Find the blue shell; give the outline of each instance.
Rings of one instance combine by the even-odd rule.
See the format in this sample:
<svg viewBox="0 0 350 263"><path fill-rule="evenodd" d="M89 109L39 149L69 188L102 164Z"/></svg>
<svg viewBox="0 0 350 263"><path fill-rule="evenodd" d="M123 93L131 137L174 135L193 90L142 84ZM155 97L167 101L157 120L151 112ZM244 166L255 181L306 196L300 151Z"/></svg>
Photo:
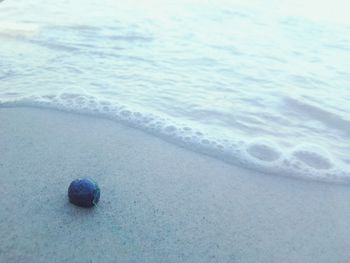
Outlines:
<svg viewBox="0 0 350 263"><path fill-rule="evenodd" d="M97 183L92 180L88 179L75 179L70 185L68 189L68 193L69 201L74 204L78 206L85 207L91 207L97 204L100 198L100 189L97 184Z"/></svg>

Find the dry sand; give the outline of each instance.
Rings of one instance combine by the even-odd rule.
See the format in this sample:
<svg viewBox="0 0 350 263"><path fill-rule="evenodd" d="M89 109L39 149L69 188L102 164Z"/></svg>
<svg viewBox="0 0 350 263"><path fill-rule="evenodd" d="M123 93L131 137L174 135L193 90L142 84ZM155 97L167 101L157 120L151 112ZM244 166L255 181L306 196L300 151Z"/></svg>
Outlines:
<svg viewBox="0 0 350 263"><path fill-rule="evenodd" d="M134 129L106 120L55 111L26 108L0 108L0 182L1 188L0 211L0 262L205 262L350 262L350 187L291 179L283 177L265 175L229 165L215 159L186 150ZM98 207L91 209L79 208L68 203L67 190L70 182L77 177L90 177L99 182L101 189L101 200Z"/></svg>

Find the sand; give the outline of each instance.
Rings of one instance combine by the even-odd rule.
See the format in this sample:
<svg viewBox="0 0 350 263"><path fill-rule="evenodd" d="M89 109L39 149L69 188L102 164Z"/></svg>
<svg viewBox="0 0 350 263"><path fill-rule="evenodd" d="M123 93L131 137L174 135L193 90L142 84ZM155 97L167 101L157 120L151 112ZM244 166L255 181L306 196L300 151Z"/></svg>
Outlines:
<svg viewBox="0 0 350 263"><path fill-rule="evenodd" d="M313 182L266 175L229 165L220 161L176 146L141 131L130 128L108 120L48 110L28 108L0 108L0 182L1 188L0 211L0 262L208 262L350 262L350 187L338 185ZM67 191L70 182L77 177L89 177L99 182L101 189L101 199L98 207L91 209L78 208L68 202Z"/></svg>

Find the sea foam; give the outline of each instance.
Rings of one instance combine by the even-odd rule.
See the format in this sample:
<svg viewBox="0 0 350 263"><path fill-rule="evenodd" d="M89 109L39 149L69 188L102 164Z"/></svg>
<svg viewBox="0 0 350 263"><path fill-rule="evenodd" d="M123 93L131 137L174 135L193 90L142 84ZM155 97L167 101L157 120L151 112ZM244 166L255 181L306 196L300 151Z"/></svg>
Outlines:
<svg viewBox="0 0 350 263"><path fill-rule="evenodd" d="M104 100L99 100L92 96L70 93L63 93L58 96L33 96L26 98L5 101L0 101L0 107L30 107L45 108L105 118L122 123L131 127L140 129L146 132L159 137L183 147L214 157L228 163L269 174L315 180L327 182L346 183L350 182L350 174L332 159L326 150L314 145L303 145L292 148L289 151L283 150L272 141L269 141L263 138L250 141L243 141L242 139L230 140L220 138L216 138L205 131L177 122L171 119L158 116L154 114L148 114L130 109L122 105L116 105L111 102Z"/></svg>

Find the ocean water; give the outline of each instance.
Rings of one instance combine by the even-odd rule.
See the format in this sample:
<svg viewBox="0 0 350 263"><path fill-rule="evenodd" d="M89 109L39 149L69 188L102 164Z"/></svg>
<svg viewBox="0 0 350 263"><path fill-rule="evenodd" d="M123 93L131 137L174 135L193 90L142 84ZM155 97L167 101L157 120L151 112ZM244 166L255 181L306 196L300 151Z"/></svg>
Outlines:
<svg viewBox="0 0 350 263"><path fill-rule="evenodd" d="M233 164L271 174L343 183L350 183L350 20L347 13L350 7L346 1L316 1L312 0L280 1L269 0L233 1L220 0L212 1L183 0L177 1L119 1L113 0L91 1L42 1L8 0L0 3L0 107L21 106L45 107L109 118L143 130L177 144L212 156Z"/></svg>

